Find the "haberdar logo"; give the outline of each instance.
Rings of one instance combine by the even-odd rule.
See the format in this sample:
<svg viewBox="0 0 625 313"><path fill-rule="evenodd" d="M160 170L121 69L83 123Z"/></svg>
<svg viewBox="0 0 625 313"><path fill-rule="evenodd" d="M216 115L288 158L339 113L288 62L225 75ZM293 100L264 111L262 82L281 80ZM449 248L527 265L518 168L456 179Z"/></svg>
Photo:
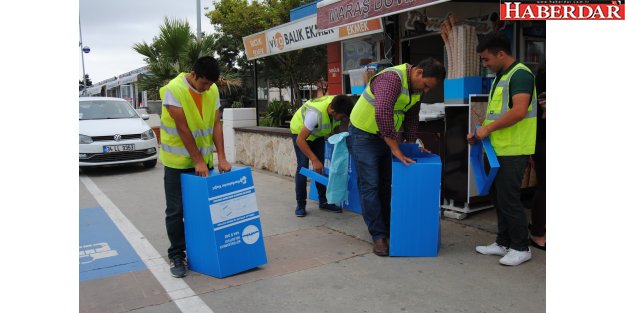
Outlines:
<svg viewBox="0 0 625 313"><path fill-rule="evenodd" d="M500 1L500 14L501 20L625 20L625 2L622 0L599 0L595 1L585 0L545 0L541 1Z"/></svg>
<svg viewBox="0 0 625 313"><path fill-rule="evenodd" d="M249 245L256 243L259 239L260 233L259 229L254 225L248 225L248 226L244 228L242 234L242 238L243 242Z"/></svg>

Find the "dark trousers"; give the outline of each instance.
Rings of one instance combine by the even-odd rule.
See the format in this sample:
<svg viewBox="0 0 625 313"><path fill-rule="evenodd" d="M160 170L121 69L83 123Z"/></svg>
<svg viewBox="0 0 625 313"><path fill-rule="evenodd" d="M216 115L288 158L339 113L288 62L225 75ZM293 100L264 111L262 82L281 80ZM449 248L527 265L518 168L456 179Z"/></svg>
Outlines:
<svg viewBox="0 0 625 313"><path fill-rule="evenodd" d="M168 249L168 256L171 260L175 255L186 257L186 249L184 228L182 195L180 175L184 173L195 173L195 168L185 169L177 169L164 166L164 184L166 203L166 217L165 221L167 234L170 242L170 246Z"/></svg>
<svg viewBox="0 0 625 313"><path fill-rule="evenodd" d="M307 192L306 188L307 186L307 177L303 175L299 174L299 172L302 167L309 168L309 159L301 150L297 144L297 134L291 134L297 161L297 170L295 178L295 187L297 206L303 208L306 206ZM317 158L324 164L325 144L325 139L322 137L312 141L306 141ZM326 186L316 182L316 185L319 197L319 203L327 203L326 194Z"/></svg>
<svg viewBox="0 0 625 313"><path fill-rule="evenodd" d="M531 218L531 224L530 233L534 236L540 237L545 235L546 231L545 227L546 221L546 143L536 141L536 151L534 157L534 161L537 180L537 184L533 200L533 204Z"/></svg>
<svg viewBox="0 0 625 313"><path fill-rule="evenodd" d="M388 238L390 231L390 215L391 191L392 169L392 155L388 146L383 139L376 135L370 134L350 125L349 130L350 136L347 137L347 144L350 155L354 158L357 174L358 188L360 195L360 200L363 218L374 241L383 238Z"/></svg>
<svg viewBox="0 0 625 313"><path fill-rule="evenodd" d="M528 237L527 216L521 200L521 187L524 171L527 165L529 156L497 156L500 167L490 192L491 200L496 208L498 221L498 230L496 242L500 245L514 249L518 251L527 251L529 242Z"/></svg>

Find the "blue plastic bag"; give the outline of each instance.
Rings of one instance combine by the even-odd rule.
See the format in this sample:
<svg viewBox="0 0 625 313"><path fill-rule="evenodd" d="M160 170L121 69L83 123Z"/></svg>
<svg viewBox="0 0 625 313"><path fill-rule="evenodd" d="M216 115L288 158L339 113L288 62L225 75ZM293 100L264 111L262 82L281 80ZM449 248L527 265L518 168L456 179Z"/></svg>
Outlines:
<svg viewBox="0 0 625 313"><path fill-rule="evenodd" d="M348 199L348 181L349 177L348 173L349 153L347 147L345 138L350 134L347 132L343 132L334 135L328 138L328 142L334 146L329 172L329 179L327 187L326 196L329 203L339 205Z"/></svg>

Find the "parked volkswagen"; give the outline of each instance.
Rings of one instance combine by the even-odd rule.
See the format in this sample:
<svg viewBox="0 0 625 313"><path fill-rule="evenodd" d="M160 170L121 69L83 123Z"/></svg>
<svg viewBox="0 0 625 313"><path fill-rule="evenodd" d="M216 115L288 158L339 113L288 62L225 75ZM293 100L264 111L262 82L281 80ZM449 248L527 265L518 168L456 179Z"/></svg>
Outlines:
<svg viewBox="0 0 625 313"><path fill-rule="evenodd" d="M150 117L146 114L139 115L128 101L120 98L102 97L79 97L79 166L83 167L107 165L115 165L133 163L141 163L148 168L154 167L157 162L158 143L155 134L145 121Z"/></svg>

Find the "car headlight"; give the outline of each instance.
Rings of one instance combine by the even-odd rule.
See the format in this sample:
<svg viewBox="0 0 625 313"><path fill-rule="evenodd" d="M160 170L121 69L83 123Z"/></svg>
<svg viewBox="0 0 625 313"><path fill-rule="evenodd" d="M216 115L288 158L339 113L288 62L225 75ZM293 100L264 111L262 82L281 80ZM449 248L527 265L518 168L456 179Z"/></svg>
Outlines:
<svg viewBox="0 0 625 313"><path fill-rule="evenodd" d="M93 143L92 137L80 134L79 135L79 144L88 144Z"/></svg>
<svg viewBox="0 0 625 313"><path fill-rule="evenodd" d="M141 139L144 140L148 140L153 139L155 138L155 134L154 134L153 130L149 129L151 130L146 131L141 134Z"/></svg>

